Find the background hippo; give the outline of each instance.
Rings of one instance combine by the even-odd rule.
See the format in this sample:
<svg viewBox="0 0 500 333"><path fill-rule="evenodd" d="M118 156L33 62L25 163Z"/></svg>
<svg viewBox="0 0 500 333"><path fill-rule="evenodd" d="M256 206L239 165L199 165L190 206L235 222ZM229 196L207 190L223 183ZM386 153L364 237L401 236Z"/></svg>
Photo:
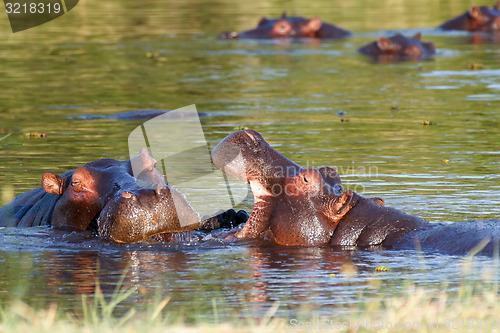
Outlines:
<svg viewBox="0 0 500 333"><path fill-rule="evenodd" d="M59 229L82 231L89 229L97 229L100 235L113 241L127 243L138 241L157 234L186 231L198 229L200 225L199 217L182 194L167 185L163 177L155 168L156 161L143 149L140 154L127 161L108 159L99 160L66 172L59 176L52 173L44 173L42 180L42 186L22 194L0 209L0 226L14 226L25 227L49 225ZM141 171L136 179L132 174L132 170Z"/></svg>
<svg viewBox="0 0 500 333"><path fill-rule="evenodd" d="M442 24L439 28L446 30L463 30L473 32L495 32L500 30L500 14L499 3L497 2L492 8L485 6L473 6L466 12Z"/></svg>
<svg viewBox="0 0 500 333"><path fill-rule="evenodd" d="M219 35L219 39L234 39L239 38L262 39L285 38L307 38L330 39L342 38L350 35L350 32L332 24L324 23L317 17L310 19L299 17L287 17L285 11L280 19L269 19L265 17L261 18L256 28L239 33L231 32L226 32Z"/></svg>
<svg viewBox="0 0 500 333"><path fill-rule="evenodd" d="M389 38L385 37L381 37L377 40L358 49L358 52L372 57L379 62L387 62L407 60L422 60L430 57L435 54L435 45L431 42L421 42L421 33L417 33L414 37L408 38L400 34L397 34Z"/></svg>
<svg viewBox="0 0 500 333"><path fill-rule="evenodd" d="M486 238L498 240L500 236L500 224L496 223L468 222L454 223L452 227L442 224L431 224L421 218L404 213L394 208L384 206L381 199L369 199L351 191L344 191L341 187L333 188L330 180L320 170L312 169L301 170L295 174L279 175L274 180L271 173L252 166L251 156L255 158L258 166L263 161L270 163L289 163L285 157L278 158L279 153L272 149L257 132L248 130L232 133L213 150L212 157L215 165L224 172L239 179L249 181L255 198L255 206L245 227L234 235L238 238L268 238L279 244L288 246L301 245L311 246L324 245L347 247L378 248L412 248L416 246L452 253L466 253L482 242ZM486 253L493 253L495 242L491 242L482 250ZM229 152L241 144L241 153ZM269 170L278 170L277 165L272 165ZM228 161L228 156L237 156L232 161ZM337 179L333 185L339 185L341 179ZM245 174L247 170L251 171L250 175ZM252 147L251 141L256 142Z"/></svg>

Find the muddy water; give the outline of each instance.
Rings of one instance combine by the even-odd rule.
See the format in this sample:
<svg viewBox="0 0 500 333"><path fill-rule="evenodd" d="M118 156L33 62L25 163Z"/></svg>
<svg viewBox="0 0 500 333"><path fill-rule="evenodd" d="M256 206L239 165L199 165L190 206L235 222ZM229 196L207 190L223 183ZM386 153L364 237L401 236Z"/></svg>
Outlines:
<svg viewBox="0 0 500 333"><path fill-rule="evenodd" d="M123 1L83 1L68 14L41 27L12 35L5 19L0 24L2 47L0 53L0 137L12 133L0 143L0 186L2 205L11 197L39 185L43 171L60 172L99 158L128 158L127 137L142 122L92 118L87 116L146 109L169 110L196 103L198 111L208 113L202 120L205 135L211 147L240 124L258 130L276 149L303 166L335 165L346 186L367 195L384 197L387 204L434 222L458 222L470 219L497 219L500 214L500 89L499 44L488 42L475 44L468 34L440 32L432 28L469 7L469 1L377 1L368 6L359 0L331 5L331 1L276 3L253 1L251 5L226 1L151 1L146 4ZM478 257L469 276L462 271L463 258L438 254L419 255L413 251L400 252L334 251L328 248L283 248L251 242L225 244L215 240L202 243L114 245L77 235L67 235L42 228L0 230L0 302L7 302L16 294L35 304L56 301L68 308L79 308L81 294L93 293L97 277L105 293L112 293L125 270L124 284L138 288L127 302L142 307L158 294L173 296L168 309L182 312L185 318L213 317L214 302L222 315L261 316L277 300L281 305L278 313L292 316L305 306L326 315L358 300L361 291L367 298L378 293L379 284L388 295L398 293L407 279L433 290L442 288L445 280L452 289L465 279L478 280L491 275L492 259ZM336 23L354 32L354 36L337 42L294 42L217 41L213 36L225 30L242 30L254 26L261 16L278 16L282 10L306 16L320 15L323 20ZM435 42L438 52L433 61L390 64L375 64L355 51L359 47L395 29L409 35L421 30L424 40ZM381 264L390 267L393 272L382 275L372 271ZM47 133L47 138L26 138L25 132ZM253 203L247 200L241 205L250 213ZM480 64L476 70L467 68L470 63Z"/></svg>

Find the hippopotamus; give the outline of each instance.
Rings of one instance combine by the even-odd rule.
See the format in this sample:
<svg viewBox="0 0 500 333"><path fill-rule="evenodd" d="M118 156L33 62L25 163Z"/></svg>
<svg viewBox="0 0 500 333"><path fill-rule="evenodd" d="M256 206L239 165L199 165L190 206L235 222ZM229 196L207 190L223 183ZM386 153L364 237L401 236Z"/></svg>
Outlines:
<svg viewBox="0 0 500 333"><path fill-rule="evenodd" d="M349 36L352 33L335 25L323 22L317 17L309 19L297 16L288 17L285 11L280 18L274 19L269 19L265 17L261 18L256 28L239 33L233 32L224 32L217 37L220 39L263 39L286 38L305 38L328 39L336 39Z"/></svg>
<svg viewBox="0 0 500 333"><path fill-rule="evenodd" d="M429 58L436 53L435 47L432 42L421 42L421 33L417 33L414 37L409 38L399 34L397 34L391 37L381 37L377 40L358 49L358 52L372 57L379 62L389 62L407 60L421 60Z"/></svg>
<svg viewBox="0 0 500 333"><path fill-rule="evenodd" d="M460 30L472 32L496 32L500 30L500 16L499 1L493 7L481 6L471 6L469 10L462 14L440 25L439 28L445 30Z"/></svg>
<svg viewBox="0 0 500 333"><path fill-rule="evenodd" d="M299 198L294 195L303 191L296 191L296 181L300 180L307 184L307 178L305 174L312 175L312 171L305 169L273 149L263 138L261 134L253 130L248 129L232 133L218 144L211 153L213 164L219 169L229 175L242 181L249 183L254 197L254 207L245 227L234 235L238 238L248 237L255 238L261 235L269 228L274 230L273 237L276 242L283 245L321 245L326 243L332 236L335 226L332 222L340 219L347 210L343 207L349 199L344 193L340 178L336 170L327 166L321 167L314 171L324 182L323 186L324 194L336 199L330 203L336 214L329 209L318 215L311 207L307 208L308 202L294 199ZM298 223L286 223L286 214L292 214ZM382 198L373 198L368 199L378 205L384 205Z"/></svg>
<svg viewBox="0 0 500 333"><path fill-rule="evenodd" d="M304 169L280 154L269 145L257 131L245 130L232 133L220 142L212 152L212 159L215 166L230 176L249 183L254 196L254 208L245 226L235 233L235 238L264 238L286 246L319 246L328 245L336 247L381 249L398 248L415 248L416 241L423 250L427 248L453 253L467 253L487 237L498 240L500 236L500 224L492 222L463 222L450 225L431 223L419 217L410 215L392 207L386 207L383 198L366 198L351 190L345 191L342 187L339 175L334 168ZM482 250L488 253L493 253L493 241Z"/></svg>
<svg viewBox="0 0 500 333"><path fill-rule="evenodd" d="M63 173L61 176L53 173L45 173L42 178L42 186L20 195L0 209L0 226L9 227L28 227L46 225L59 229L74 231L96 230L101 237L120 243L128 243L140 241L156 235L165 235L160 239L170 239L165 233L176 233L194 230L206 225L181 193L168 185L160 172L155 168L156 160L150 156L146 149L142 149L138 155L126 161L119 161L112 159L102 159Z"/></svg>

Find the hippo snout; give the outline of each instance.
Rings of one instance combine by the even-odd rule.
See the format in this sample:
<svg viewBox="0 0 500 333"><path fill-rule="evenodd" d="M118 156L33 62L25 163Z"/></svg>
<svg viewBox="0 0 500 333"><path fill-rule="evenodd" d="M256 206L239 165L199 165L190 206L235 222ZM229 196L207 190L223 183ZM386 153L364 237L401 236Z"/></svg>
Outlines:
<svg viewBox="0 0 500 333"><path fill-rule="evenodd" d="M198 229L200 222L199 216L181 193L172 188L163 188L158 190L143 189L133 192L123 192L108 202L102 211L98 219L98 231L100 236L113 241L121 243L130 243L139 241L154 235L162 233L182 232Z"/></svg>

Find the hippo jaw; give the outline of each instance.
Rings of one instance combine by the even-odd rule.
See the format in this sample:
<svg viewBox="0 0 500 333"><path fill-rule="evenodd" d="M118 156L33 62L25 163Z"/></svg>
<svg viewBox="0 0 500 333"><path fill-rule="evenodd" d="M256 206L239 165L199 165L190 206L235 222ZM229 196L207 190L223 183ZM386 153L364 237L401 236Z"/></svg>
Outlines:
<svg viewBox="0 0 500 333"><path fill-rule="evenodd" d="M271 190L269 186L283 181L287 176L293 176L300 172L303 168L277 152L264 140L261 134L253 130L248 129L231 133L216 146L211 153L212 161L217 168L230 176L247 183L258 182L262 184L266 184L267 192Z"/></svg>
<svg viewBox="0 0 500 333"><path fill-rule="evenodd" d="M179 192L172 188L163 188L155 190L143 189L133 193L129 192L123 192L108 202L102 211L97 221L99 235L104 238L110 240L120 243L131 243L146 239L157 234L189 231L198 229L200 225L200 218L198 214L189 204L184 196Z"/></svg>
<svg viewBox="0 0 500 333"><path fill-rule="evenodd" d="M211 153L212 161L217 168L230 176L247 183L250 182L248 178L250 170L255 169L254 165L257 161L250 160L250 156L260 155L262 150L265 150L267 147L262 148L261 146L266 143L258 132L251 130L242 130L230 134L215 147Z"/></svg>
<svg viewBox="0 0 500 333"><path fill-rule="evenodd" d="M270 191L257 181L251 182L255 202L253 211L245 227L234 235L238 238L260 238L267 235L276 243L287 246L318 246L328 244L340 220L357 204L355 192L349 191L345 192L332 186L325 181L323 173L315 169L306 169L294 176L286 177L282 182L273 184Z"/></svg>

